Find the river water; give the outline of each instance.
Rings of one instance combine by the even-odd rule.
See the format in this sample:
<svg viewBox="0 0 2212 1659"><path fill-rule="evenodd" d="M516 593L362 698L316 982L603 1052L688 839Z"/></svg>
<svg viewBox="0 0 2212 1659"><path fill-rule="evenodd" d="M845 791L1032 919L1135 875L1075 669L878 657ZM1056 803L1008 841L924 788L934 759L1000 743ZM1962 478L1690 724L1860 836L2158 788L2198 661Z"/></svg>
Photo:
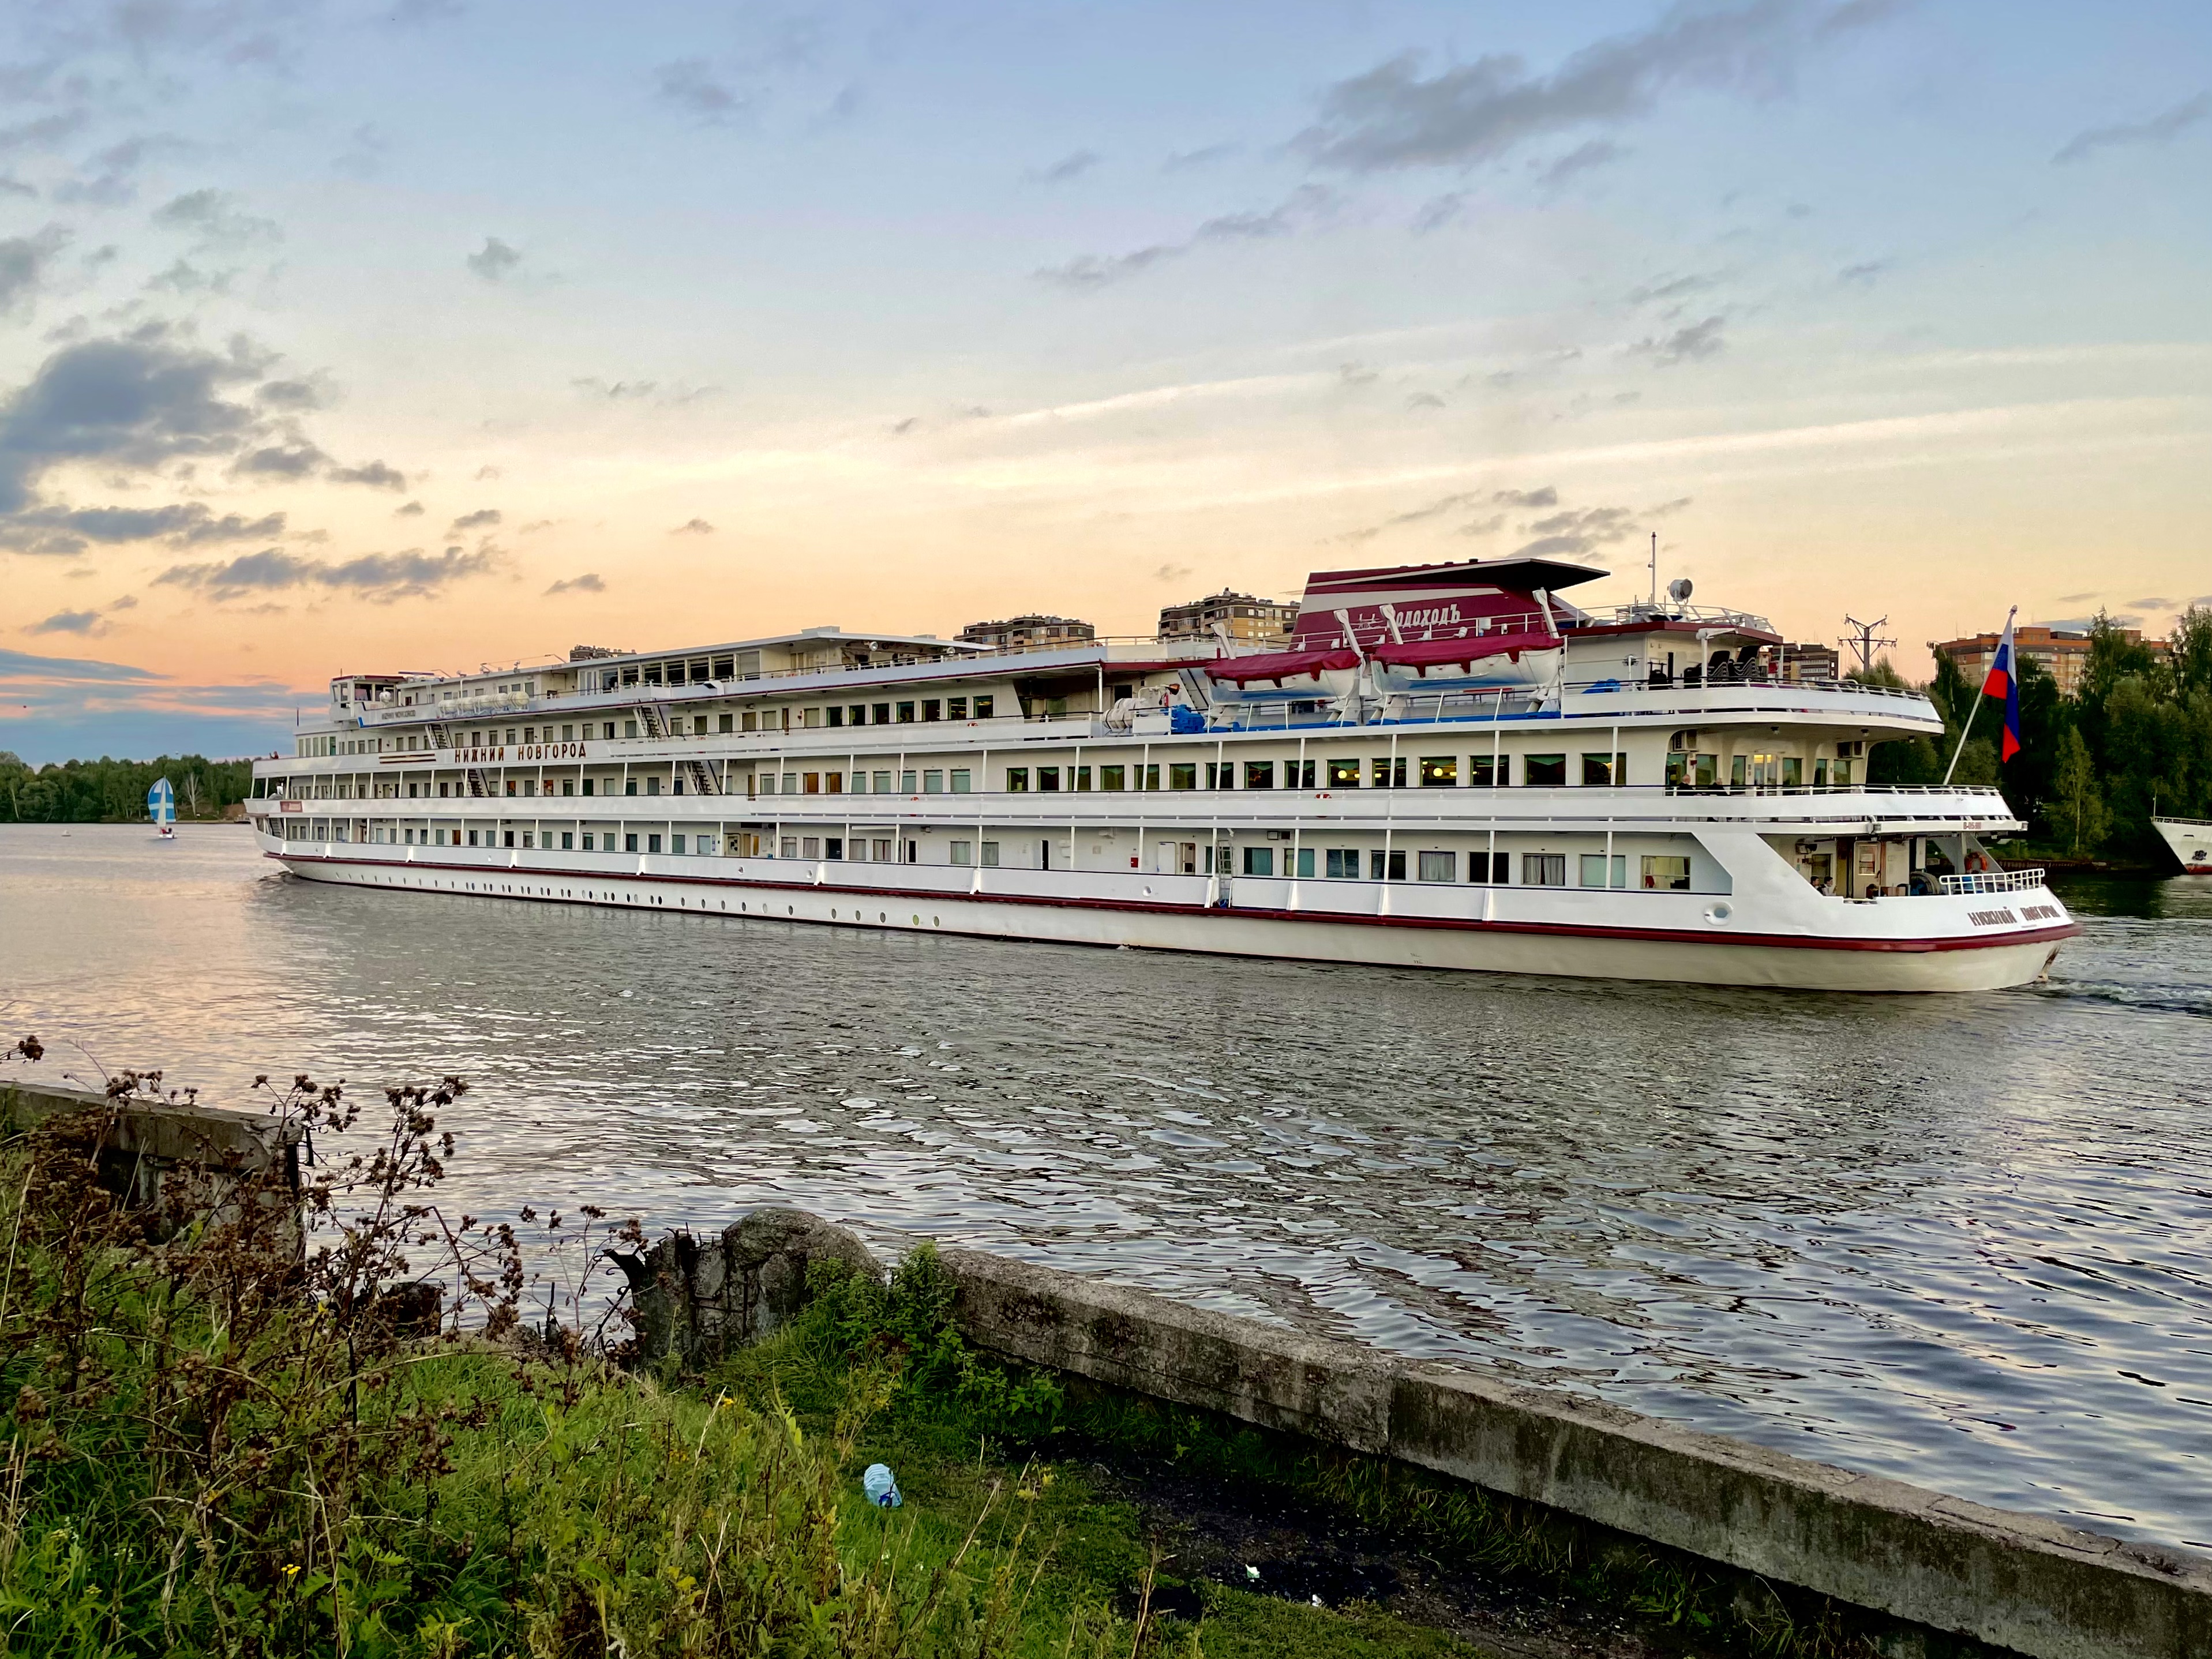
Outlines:
<svg viewBox="0 0 2212 1659"><path fill-rule="evenodd" d="M442 1118L461 1140L445 1199L489 1216L547 1201L714 1229L762 1202L794 1203L854 1226L886 1252L925 1236L1006 1252L1413 1354L1461 1357L1794 1453L2142 1540L2212 1546L2212 878L2082 884L2066 893L2086 924L2043 988L1941 999L1830 997L1214 959L346 890L272 874L242 829L185 827L168 847L142 828L0 828L0 1029L36 1032L50 1048L40 1074L157 1065L211 1102L244 1104L253 1073L341 1075L360 1086L458 1073L473 1090Z"/></svg>

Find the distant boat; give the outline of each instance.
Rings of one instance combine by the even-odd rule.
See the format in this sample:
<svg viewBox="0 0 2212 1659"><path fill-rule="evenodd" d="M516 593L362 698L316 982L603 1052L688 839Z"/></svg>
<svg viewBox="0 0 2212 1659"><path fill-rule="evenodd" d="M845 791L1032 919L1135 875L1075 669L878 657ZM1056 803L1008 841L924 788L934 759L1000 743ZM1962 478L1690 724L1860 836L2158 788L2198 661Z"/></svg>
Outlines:
<svg viewBox="0 0 2212 1659"><path fill-rule="evenodd" d="M2187 874L2212 874L2212 821L2154 817L2150 823Z"/></svg>
<svg viewBox="0 0 2212 1659"><path fill-rule="evenodd" d="M156 838L164 841L175 841L174 823L175 820L174 793L169 781L162 776L149 789L147 799L149 817L156 827Z"/></svg>

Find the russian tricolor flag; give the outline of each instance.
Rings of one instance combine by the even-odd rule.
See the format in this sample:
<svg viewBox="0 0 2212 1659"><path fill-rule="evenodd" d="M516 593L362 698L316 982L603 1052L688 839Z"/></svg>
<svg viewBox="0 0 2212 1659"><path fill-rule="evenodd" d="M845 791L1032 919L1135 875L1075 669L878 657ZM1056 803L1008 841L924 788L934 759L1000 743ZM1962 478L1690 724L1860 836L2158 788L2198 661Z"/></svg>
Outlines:
<svg viewBox="0 0 2212 1659"><path fill-rule="evenodd" d="M2017 676L2014 668L2014 624L2016 611L2008 616L1982 691L1986 696L2002 698L2005 704L2004 727L2001 741L2001 762L2008 762L2021 750Z"/></svg>

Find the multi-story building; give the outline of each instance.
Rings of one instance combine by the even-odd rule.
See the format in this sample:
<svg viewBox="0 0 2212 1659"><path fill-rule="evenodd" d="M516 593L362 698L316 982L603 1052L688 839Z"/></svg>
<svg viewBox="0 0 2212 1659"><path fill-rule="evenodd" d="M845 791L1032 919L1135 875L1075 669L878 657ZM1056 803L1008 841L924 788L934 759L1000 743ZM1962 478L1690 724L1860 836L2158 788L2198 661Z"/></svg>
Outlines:
<svg viewBox="0 0 2212 1659"><path fill-rule="evenodd" d="M1087 641L1096 639L1095 627L1088 622L1055 616L1026 614L1003 620L972 623L963 629L959 637L963 643L1000 650Z"/></svg>
<svg viewBox="0 0 2212 1659"><path fill-rule="evenodd" d="M1299 606L1224 589L1219 592L1186 604L1162 608L1159 617L1159 637L1164 640L1210 637L1219 624L1232 640L1286 644L1296 627Z"/></svg>
<svg viewBox="0 0 2212 1659"><path fill-rule="evenodd" d="M1790 643L1781 648L1783 678L1791 683L1832 682L1842 678L1839 654L1835 646L1813 642Z"/></svg>
<svg viewBox="0 0 2212 1659"><path fill-rule="evenodd" d="M2083 678L2092 645L2089 629L2017 624L2014 630L2014 647L2021 657L2032 659L2053 678L2062 696L2075 696ZM1929 645L1932 653L1950 657L1969 684L1978 684L1986 678L2001 637L2000 632L1992 631ZM2144 645L2154 656L2164 657L2169 643L2162 639L2146 640L2139 629L2121 629L2119 634L2128 643Z"/></svg>

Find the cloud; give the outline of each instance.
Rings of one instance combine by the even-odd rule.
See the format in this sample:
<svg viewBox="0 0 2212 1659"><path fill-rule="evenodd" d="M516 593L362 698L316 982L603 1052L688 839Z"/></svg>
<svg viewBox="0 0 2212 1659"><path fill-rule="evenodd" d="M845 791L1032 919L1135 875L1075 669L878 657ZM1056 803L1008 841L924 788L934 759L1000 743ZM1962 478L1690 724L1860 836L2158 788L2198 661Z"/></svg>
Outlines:
<svg viewBox="0 0 2212 1659"><path fill-rule="evenodd" d="M368 488L404 490L407 485L404 475L380 460L372 460L355 466L333 468L327 476L334 483L359 484Z"/></svg>
<svg viewBox="0 0 2212 1659"><path fill-rule="evenodd" d="M1547 188L1560 188L1581 174L1595 170L1627 155L1628 150L1607 140L1593 138L1540 167L1538 173L1538 182Z"/></svg>
<svg viewBox="0 0 2212 1659"><path fill-rule="evenodd" d="M693 386L682 383L665 386L654 380L607 380L599 377L573 378L570 384L576 391L611 404L648 402L667 407L683 406L717 394L720 389L714 386Z"/></svg>
<svg viewBox="0 0 2212 1659"><path fill-rule="evenodd" d="M714 77L706 59L687 58L664 64L654 70L655 96L663 102L698 120L711 125L726 125L750 113L753 100Z"/></svg>
<svg viewBox="0 0 2212 1659"><path fill-rule="evenodd" d="M496 237L487 236L483 248L466 257L465 262L468 269L487 282L497 283L501 281L523 262L523 253Z"/></svg>
<svg viewBox="0 0 2212 1659"><path fill-rule="evenodd" d="M1240 154L1243 147L1236 143L1221 143L1186 151L1170 153L1162 162L1162 172L1171 173L1207 166Z"/></svg>
<svg viewBox="0 0 2212 1659"><path fill-rule="evenodd" d="M1853 264L1844 268L1838 273L1838 280L1844 284L1869 287L1893 267L1893 261L1887 258Z"/></svg>
<svg viewBox="0 0 2212 1659"><path fill-rule="evenodd" d="M315 446L301 441L290 441L265 447L241 455L230 470L237 476L295 479L312 476L329 464L331 458Z"/></svg>
<svg viewBox="0 0 2212 1659"><path fill-rule="evenodd" d="M2150 597L2130 599L2124 603L2132 607L2150 611L2163 611L2179 609L2176 600L2164 597Z"/></svg>
<svg viewBox="0 0 2212 1659"><path fill-rule="evenodd" d="M598 593L605 592L607 585L597 573L586 573L573 578L556 581L545 590L545 596L551 596L572 592Z"/></svg>
<svg viewBox="0 0 2212 1659"><path fill-rule="evenodd" d="M268 380L256 389L255 400L264 405L289 412L306 412L320 407L323 400L322 390L309 380Z"/></svg>
<svg viewBox="0 0 2212 1659"><path fill-rule="evenodd" d="M447 533L451 535L471 529L486 528L501 524L503 516L500 509L485 508L477 510L455 519L450 526Z"/></svg>
<svg viewBox="0 0 2212 1659"><path fill-rule="evenodd" d="M916 428L920 423L920 416L908 416L903 418L892 425L890 429L892 435L904 435Z"/></svg>
<svg viewBox="0 0 2212 1659"><path fill-rule="evenodd" d="M1444 399L1435 393L1425 391L1413 393L1406 399L1406 406L1408 410L1428 409L1442 410L1447 406Z"/></svg>
<svg viewBox="0 0 2212 1659"><path fill-rule="evenodd" d="M103 206L121 205L136 197L136 173L149 161L161 154L186 149L181 141L160 135L145 135L125 139L97 154L76 177L58 185L52 193L57 201Z"/></svg>
<svg viewBox="0 0 2212 1659"><path fill-rule="evenodd" d="M149 289L164 290L183 297L200 295L222 295L229 294L239 274L236 270L205 270L181 257L145 283Z"/></svg>
<svg viewBox="0 0 2212 1659"><path fill-rule="evenodd" d="M205 504L194 502L149 508L34 507L0 520L0 548L20 552L66 556L82 552L91 544L119 544L159 540L175 549L273 537L283 534L287 515L276 512L251 520L234 513L217 518Z"/></svg>
<svg viewBox="0 0 2212 1659"><path fill-rule="evenodd" d="M1484 507L1538 509L1557 506L1557 488L1548 486L1529 490L1509 489L1455 492L1386 519L1377 525L1346 532L1334 539L1355 543L1370 540L1386 531L1460 512ZM1503 518L1495 516L1463 527L1459 534L1483 534L1498 528Z"/></svg>
<svg viewBox="0 0 2212 1659"><path fill-rule="evenodd" d="M1159 566L1153 573L1154 580L1167 582L1177 582L1186 580L1194 574L1193 568L1168 562Z"/></svg>
<svg viewBox="0 0 2212 1659"><path fill-rule="evenodd" d="M2053 165L2066 165L2083 161L2101 150L2116 148L2164 144L2212 116L2212 91L2201 93L2144 121L2132 124L2119 124L2087 130L2070 140L2051 157Z"/></svg>
<svg viewBox="0 0 2212 1659"><path fill-rule="evenodd" d="M1031 182L1047 185L1055 185L1073 181L1096 168L1103 159L1097 151L1079 149L1042 168L1032 170L1027 176Z"/></svg>
<svg viewBox="0 0 2212 1659"><path fill-rule="evenodd" d="M319 562L273 547L224 562L173 565L155 579L156 585L178 586L221 602L251 594L306 588L350 592L380 603L428 594L465 578L487 573L494 568L495 556L485 550L470 554L452 547L435 556L415 549L396 553L371 553L338 562Z"/></svg>
<svg viewBox="0 0 2212 1659"><path fill-rule="evenodd" d="M35 234L0 240L0 315L27 307L40 292L52 261L69 240L69 232L58 226L50 226Z"/></svg>
<svg viewBox="0 0 2212 1659"><path fill-rule="evenodd" d="M500 479L503 475L502 469L494 465L487 464L480 466L473 476L475 481L479 482Z"/></svg>
<svg viewBox="0 0 2212 1659"><path fill-rule="evenodd" d="M427 511L419 501L410 501L394 510L394 516L413 517L421 516Z"/></svg>
<svg viewBox="0 0 2212 1659"><path fill-rule="evenodd" d="M167 678L141 668L88 659L59 659L39 656L0 648L0 681L11 683L28 681L66 684L111 684L153 682Z"/></svg>
<svg viewBox="0 0 2212 1659"><path fill-rule="evenodd" d="M1041 268L1033 274L1038 280L1077 291L1091 291L1123 281L1161 262L1181 258L1204 245L1224 242L1259 240L1284 236L1327 215L1337 204L1336 193L1322 185L1304 185L1271 210L1223 215L1202 222L1183 242L1153 244L1117 255L1084 255L1057 266Z"/></svg>
<svg viewBox="0 0 2212 1659"><path fill-rule="evenodd" d="M1628 348L1628 355L1650 356L1656 366L1667 367L1692 361L1702 361L1719 354L1726 346L1722 333L1724 318L1717 313L1662 337L1648 337Z"/></svg>
<svg viewBox="0 0 2212 1659"><path fill-rule="evenodd" d="M155 211L150 218L157 228L189 234L204 244L225 246L280 240L282 228L272 220L253 216L240 210L236 195L218 189L206 188L179 196Z"/></svg>
<svg viewBox="0 0 2212 1659"><path fill-rule="evenodd" d="M1650 520L1671 514L1688 506L1691 498L1682 497L1641 511L1620 506L1564 510L1522 526L1524 532L1535 538L1516 549L1516 557L1582 556L1605 544L1619 542L1637 532Z"/></svg>
<svg viewBox="0 0 2212 1659"><path fill-rule="evenodd" d="M2095 591L2059 596L2058 602L2063 605L2071 605L2088 602L2100 597Z"/></svg>
<svg viewBox="0 0 2212 1659"><path fill-rule="evenodd" d="M103 631L105 626L100 613L95 611L62 611L55 613L38 623L26 626L22 631L30 635L67 634L90 636Z"/></svg>
<svg viewBox="0 0 2212 1659"><path fill-rule="evenodd" d="M1458 222L1462 216L1468 192L1452 191L1431 198L1418 210L1411 227L1416 234L1430 234Z"/></svg>
<svg viewBox="0 0 2212 1659"><path fill-rule="evenodd" d="M715 533L715 526L702 518L695 517L668 532L672 535L710 535Z"/></svg>
<svg viewBox="0 0 2212 1659"><path fill-rule="evenodd" d="M1625 297L1629 303L1638 305L1680 299L1694 294L1709 290L1717 285L1718 278L1715 274L1690 273L1680 276L1662 278L1631 289Z"/></svg>
<svg viewBox="0 0 2212 1659"><path fill-rule="evenodd" d="M1677 4L1649 29L1606 39L1569 57L1550 75L1533 75L1517 55L1492 54L1425 76L1423 54L1409 51L1329 88L1322 99L1318 120L1295 141L1318 165L1350 173L1474 164L1498 158L1535 139L1589 126L1616 125L1650 114L1662 93L1683 87L1773 95L1787 88L1796 62L1820 37L1875 21L1892 8L1868 3L1822 4L1814 0L1748 0L1735 6Z"/></svg>

